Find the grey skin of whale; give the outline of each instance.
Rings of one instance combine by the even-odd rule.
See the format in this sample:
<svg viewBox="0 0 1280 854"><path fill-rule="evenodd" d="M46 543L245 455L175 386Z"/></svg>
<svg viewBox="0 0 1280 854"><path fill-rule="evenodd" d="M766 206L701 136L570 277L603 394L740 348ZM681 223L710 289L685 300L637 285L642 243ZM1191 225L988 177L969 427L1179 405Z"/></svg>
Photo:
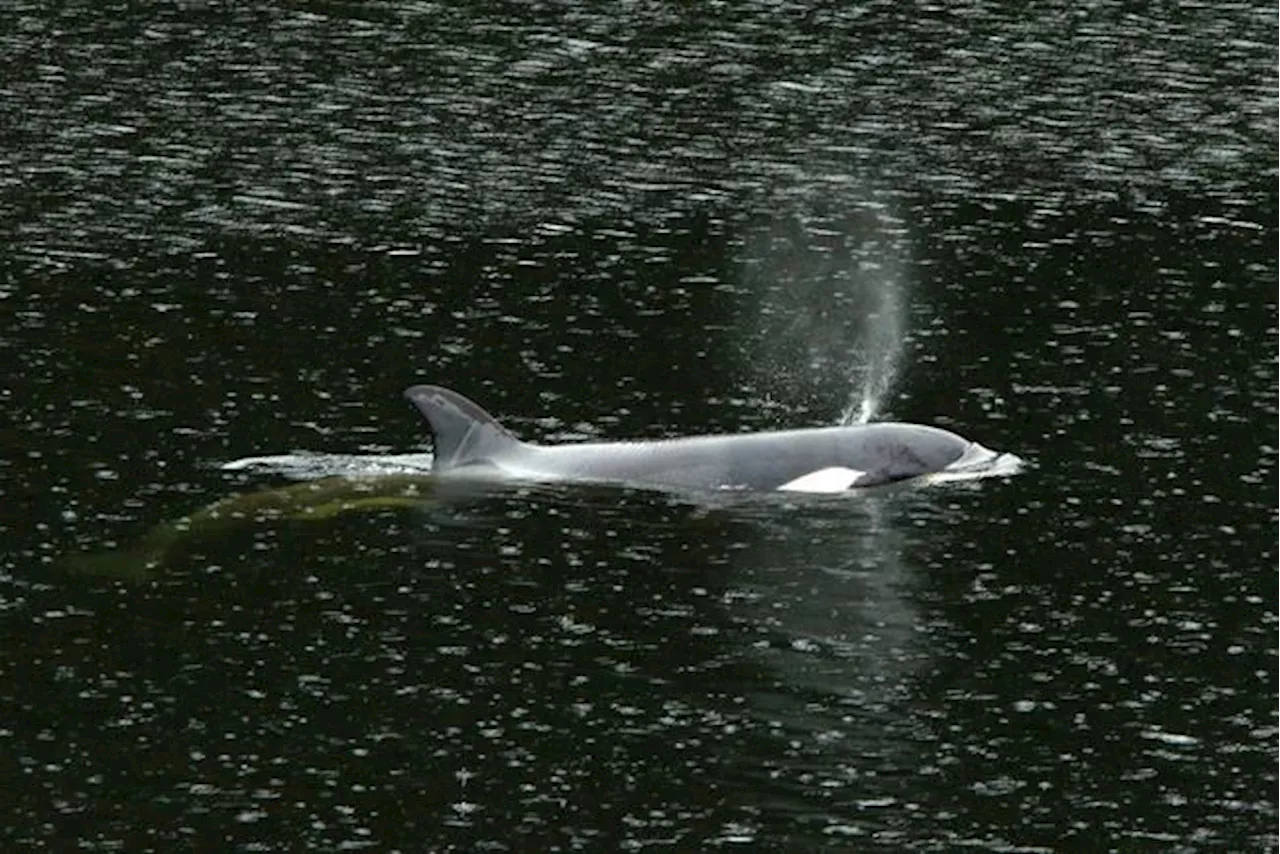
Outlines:
<svg viewBox="0 0 1280 854"><path fill-rule="evenodd" d="M980 469L1001 455L946 430L917 424L888 423L683 438L546 446L521 442L483 409L460 394L438 386L420 385L406 389L405 396L427 420L434 438L434 472L445 476L504 477L534 481L566 480L617 483L669 489L835 492L897 481L932 473Z"/></svg>

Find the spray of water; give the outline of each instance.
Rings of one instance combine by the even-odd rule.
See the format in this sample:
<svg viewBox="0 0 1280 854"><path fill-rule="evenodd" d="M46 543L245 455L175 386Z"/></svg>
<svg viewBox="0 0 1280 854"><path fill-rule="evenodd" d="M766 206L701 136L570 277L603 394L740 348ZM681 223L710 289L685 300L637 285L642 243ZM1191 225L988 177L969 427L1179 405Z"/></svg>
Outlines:
<svg viewBox="0 0 1280 854"><path fill-rule="evenodd" d="M843 402L841 424L863 423L882 415L901 363L905 327L908 245L905 228L885 204L874 201L851 204L846 196L838 200L808 197L798 211L771 218L748 236L743 245L744 321L743 354L751 369L757 394L792 411L824 411L833 399Z"/></svg>
<svg viewBox="0 0 1280 854"><path fill-rule="evenodd" d="M902 285L899 277L882 275L865 281L876 309L864 315L859 325L859 339L861 343L855 352L855 360L850 372L854 387L841 416L841 424L865 424L876 416L884 399L891 390L896 377L903 345L903 325Z"/></svg>

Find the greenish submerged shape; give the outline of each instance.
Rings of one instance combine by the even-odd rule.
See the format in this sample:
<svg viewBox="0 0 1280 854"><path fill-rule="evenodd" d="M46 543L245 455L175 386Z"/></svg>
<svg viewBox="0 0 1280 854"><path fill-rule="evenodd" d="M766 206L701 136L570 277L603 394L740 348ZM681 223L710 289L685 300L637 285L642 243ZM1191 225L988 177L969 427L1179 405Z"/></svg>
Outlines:
<svg viewBox="0 0 1280 854"><path fill-rule="evenodd" d="M172 564L175 558L196 543L208 541L255 524L286 521L319 521L333 518L343 513L398 508L424 508L432 503L432 480L431 476L406 474L369 478L333 477L226 497L183 517L156 525L131 549L81 553L68 556L59 564L59 569L70 574L143 581L156 577Z"/></svg>

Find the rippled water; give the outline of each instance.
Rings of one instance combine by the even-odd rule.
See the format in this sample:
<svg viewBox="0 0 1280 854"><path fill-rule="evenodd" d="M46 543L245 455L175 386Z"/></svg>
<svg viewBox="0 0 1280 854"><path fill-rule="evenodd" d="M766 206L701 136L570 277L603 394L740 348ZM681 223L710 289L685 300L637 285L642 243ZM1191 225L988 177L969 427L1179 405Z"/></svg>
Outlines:
<svg viewBox="0 0 1280 854"><path fill-rule="evenodd" d="M982 1L935 7L872 2L855 5L514 4L467 12L432 3L174 4L164 7L14 4L0 38L0 238L0 402L0 533L0 734L8 799L0 830L6 849L441 850L1275 850L1276 809L1276 144L1274 8L1247 4L1045 4L1015 13ZM163 526L233 494L282 485L267 475L219 470L228 459L293 451L391 454L424 449L425 432L398 392L421 380L458 387L525 437L553 442L834 424L878 373L896 376L880 415L940 425L1033 461L1020 477L839 499L691 503L632 490L557 487L284 518ZM69 575L66 555L132 547L164 534L164 564L125 574Z"/></svg>

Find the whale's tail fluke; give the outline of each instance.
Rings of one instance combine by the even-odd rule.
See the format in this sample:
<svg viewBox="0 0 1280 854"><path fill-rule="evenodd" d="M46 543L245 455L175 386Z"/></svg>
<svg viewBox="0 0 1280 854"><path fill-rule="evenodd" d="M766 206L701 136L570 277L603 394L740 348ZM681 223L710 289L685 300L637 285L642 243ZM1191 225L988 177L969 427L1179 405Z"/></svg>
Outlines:
<svg viewBox="0 0 1280 854"><path fill-rule="evenodd" d="M434 470L442 471L471 463L485 462L521 448L521 442L479 406L456 392L433 385L418 385L405 390L405 396L419 411L428 422L434 438Z"/></svg>

